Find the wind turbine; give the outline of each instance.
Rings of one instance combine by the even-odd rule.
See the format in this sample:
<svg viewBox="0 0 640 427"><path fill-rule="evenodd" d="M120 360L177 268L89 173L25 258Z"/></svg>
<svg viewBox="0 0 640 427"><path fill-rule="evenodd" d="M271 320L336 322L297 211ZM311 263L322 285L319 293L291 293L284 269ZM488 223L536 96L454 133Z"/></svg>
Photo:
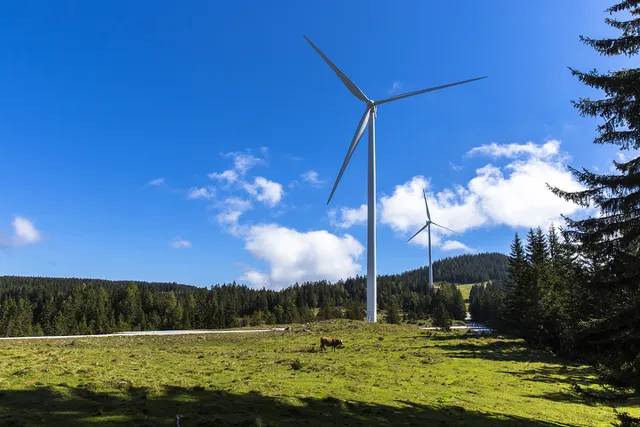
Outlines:
<svg viewBox="0 0 640 427"><path fill-rule="evenodd" d="M430 289L433 289L433 282L432 259L431 234L431 225L434 225L455 233L455 231L434 222L431 219L425 192L423 188L423 194L424 198L427 217L426 224L409 239L408 242L410 241L426 228L428 232L428 243L429 265L429 285Z"/></svg>
<svg viewBox="0 0 640 427"><path fill-rule="evenodd" d="M366 104L365 111L359 123L339 173L327 202L328 205L349 162L367 126L369 127L368 138L368 225L367 250L367 322L376 322L377 312L376 259L376 180L375 157L375 118L377 109L379 105L405 98L454 86L486 78L486 76L397 95L380 101L371 100L310 41L307 37L303 35L305 39L337 75L350 92L357 98Z"/></svg>

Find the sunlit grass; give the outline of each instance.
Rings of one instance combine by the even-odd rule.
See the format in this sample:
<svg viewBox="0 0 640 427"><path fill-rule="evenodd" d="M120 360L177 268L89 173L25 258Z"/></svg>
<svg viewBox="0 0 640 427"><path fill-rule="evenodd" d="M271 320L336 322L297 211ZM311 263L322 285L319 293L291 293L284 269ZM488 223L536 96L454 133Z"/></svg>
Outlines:
<svg viewBox="0 0 640 427"><path fill-rule="evenodd" d="M432 425L531 425L607 426L615 419L612 409L607 405L585 403L570 390L572 381L593 389L595 380L589 368L565 364L549 354L526 349L520 341L506 338L422 331L415 327L339 321L308 326L311 332L304 332L302 327L294 327L292 331L257 334L98 338L2 342L0 363L0 425L48 426L97 425L175 425L176 414L181 414L181 427L200 425L290 425L302 423L313 425ZM320 335L332 335L343 339L346 346L335 351L318 352Z"/></svg>

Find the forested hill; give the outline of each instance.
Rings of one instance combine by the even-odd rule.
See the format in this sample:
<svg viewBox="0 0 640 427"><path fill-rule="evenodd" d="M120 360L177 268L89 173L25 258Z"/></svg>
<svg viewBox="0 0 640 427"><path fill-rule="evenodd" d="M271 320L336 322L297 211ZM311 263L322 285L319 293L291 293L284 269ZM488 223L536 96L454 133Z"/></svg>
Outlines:
<svg viewBox="0 0 640 427"><path fill-rule="evenodd" d="M59 335L105 333L118 331L208 328L225 328L248 325L295 323L345 316L354 319L363 319L366 299L366 277L359 276L332 284L322 281L295 284L282 290L254 289L234 283L213 286L209 289L171 283L126 282L90 279L0 276L0 336ZM410 319L428 318L442 305L455 318L464 319L464 305L458 290L442 285L436 294L428 288L427 269L423 268L394 275L384 275L377 279L379 310L400 310ZM498 254L481 254L450 258L434 263L436 281L475 282L503 278L506 270L506 256Z"/></svg>
<svg viewBox="0 0 640 427"><path fill-rule="evenodd" d="M492 280L504 280L506 277L509 258L505 254L493 252L495 253L466 254L458 256L445 258L438 261L434 262L433 267L434 281L446 281L452 283L477 283Z"/></svg>
<svg viewBox="0 0 640 427"><path fill-rule="evenodd" d="M493 280L502 280L506 277L508 261L508 257L500 253L482 253L478 254L467 254L453 257L449 257L433 262L434 282L465 283L478 283ZM194 286L175 283L162 282L116 281L100 279L80 278L61 278L10 276L0 276L0 287L7 288L21 288L28 292L43 292L45 297L67 292L71 288L80 285L97 286L121 288L133 283L144 286L155 291L185 293L194 292L200 288ZM408 283L428 282L428 267L424 266L418 269L392 275L382 275L380 279L396 279Z"/></svg>
<svg viewBox="0 0 640 427"><path fill-rule="evenodd" d="M0 276L0 289L23 289L27 292L41 292L47 296L54 296L59 293L65 293L78 285L97 286L112 288L122 288L127 286L132 283L144 286L154 291L167 292L187 293L197 291L198 287L190 285L179 284L174 282L160 282L128 281L120 281L100 279L82 278L60 278L29 276Z"/></svg>
<svg viewBox="0 0 640 427"><path fill-rule="evenodd" d="M506 277L509 257L501 253L481 253L479 254L467 254L453 257L449 257L433 262L433 269L434 282L447 282L456 284L477 283L491 281L503 281ZM428 282L428 265L424 267L394 275L385 276L381 276L380 279L391 278L397 279L408 283L424 283Z"/></svg>

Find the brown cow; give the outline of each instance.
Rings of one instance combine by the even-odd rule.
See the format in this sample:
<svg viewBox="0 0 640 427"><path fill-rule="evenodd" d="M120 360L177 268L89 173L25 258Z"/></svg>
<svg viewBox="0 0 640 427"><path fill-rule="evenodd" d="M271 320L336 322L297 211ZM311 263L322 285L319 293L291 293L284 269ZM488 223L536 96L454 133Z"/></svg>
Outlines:
<svg viewBox="0 0 640 427"><path fill-rule="evenodd" d="M326 346L331 346L335 352L336 347L342 345L343 345L343 341L335 338L321 337L320 342L320 350L322 350L326 351Z"/></svg>

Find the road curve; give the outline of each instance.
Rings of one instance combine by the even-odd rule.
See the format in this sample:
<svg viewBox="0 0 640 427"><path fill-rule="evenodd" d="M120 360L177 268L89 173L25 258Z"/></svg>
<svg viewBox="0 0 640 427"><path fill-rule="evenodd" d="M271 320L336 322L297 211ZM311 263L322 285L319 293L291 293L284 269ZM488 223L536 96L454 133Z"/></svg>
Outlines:
<svg viewBox="0 0 640 427"><path fill-rule="evenodd" d="M146 336L160 336L183 335L221 334L234 333L261 333L279 331L284 331L286 328L270 328L268 329L254 329L220 330L178 330L156 331L140 331L124 332L108 334L82 335L50 336L20 337L1 337L0 340L28 340L51 339L68 339L87 338L110 337Z"/></svg>

